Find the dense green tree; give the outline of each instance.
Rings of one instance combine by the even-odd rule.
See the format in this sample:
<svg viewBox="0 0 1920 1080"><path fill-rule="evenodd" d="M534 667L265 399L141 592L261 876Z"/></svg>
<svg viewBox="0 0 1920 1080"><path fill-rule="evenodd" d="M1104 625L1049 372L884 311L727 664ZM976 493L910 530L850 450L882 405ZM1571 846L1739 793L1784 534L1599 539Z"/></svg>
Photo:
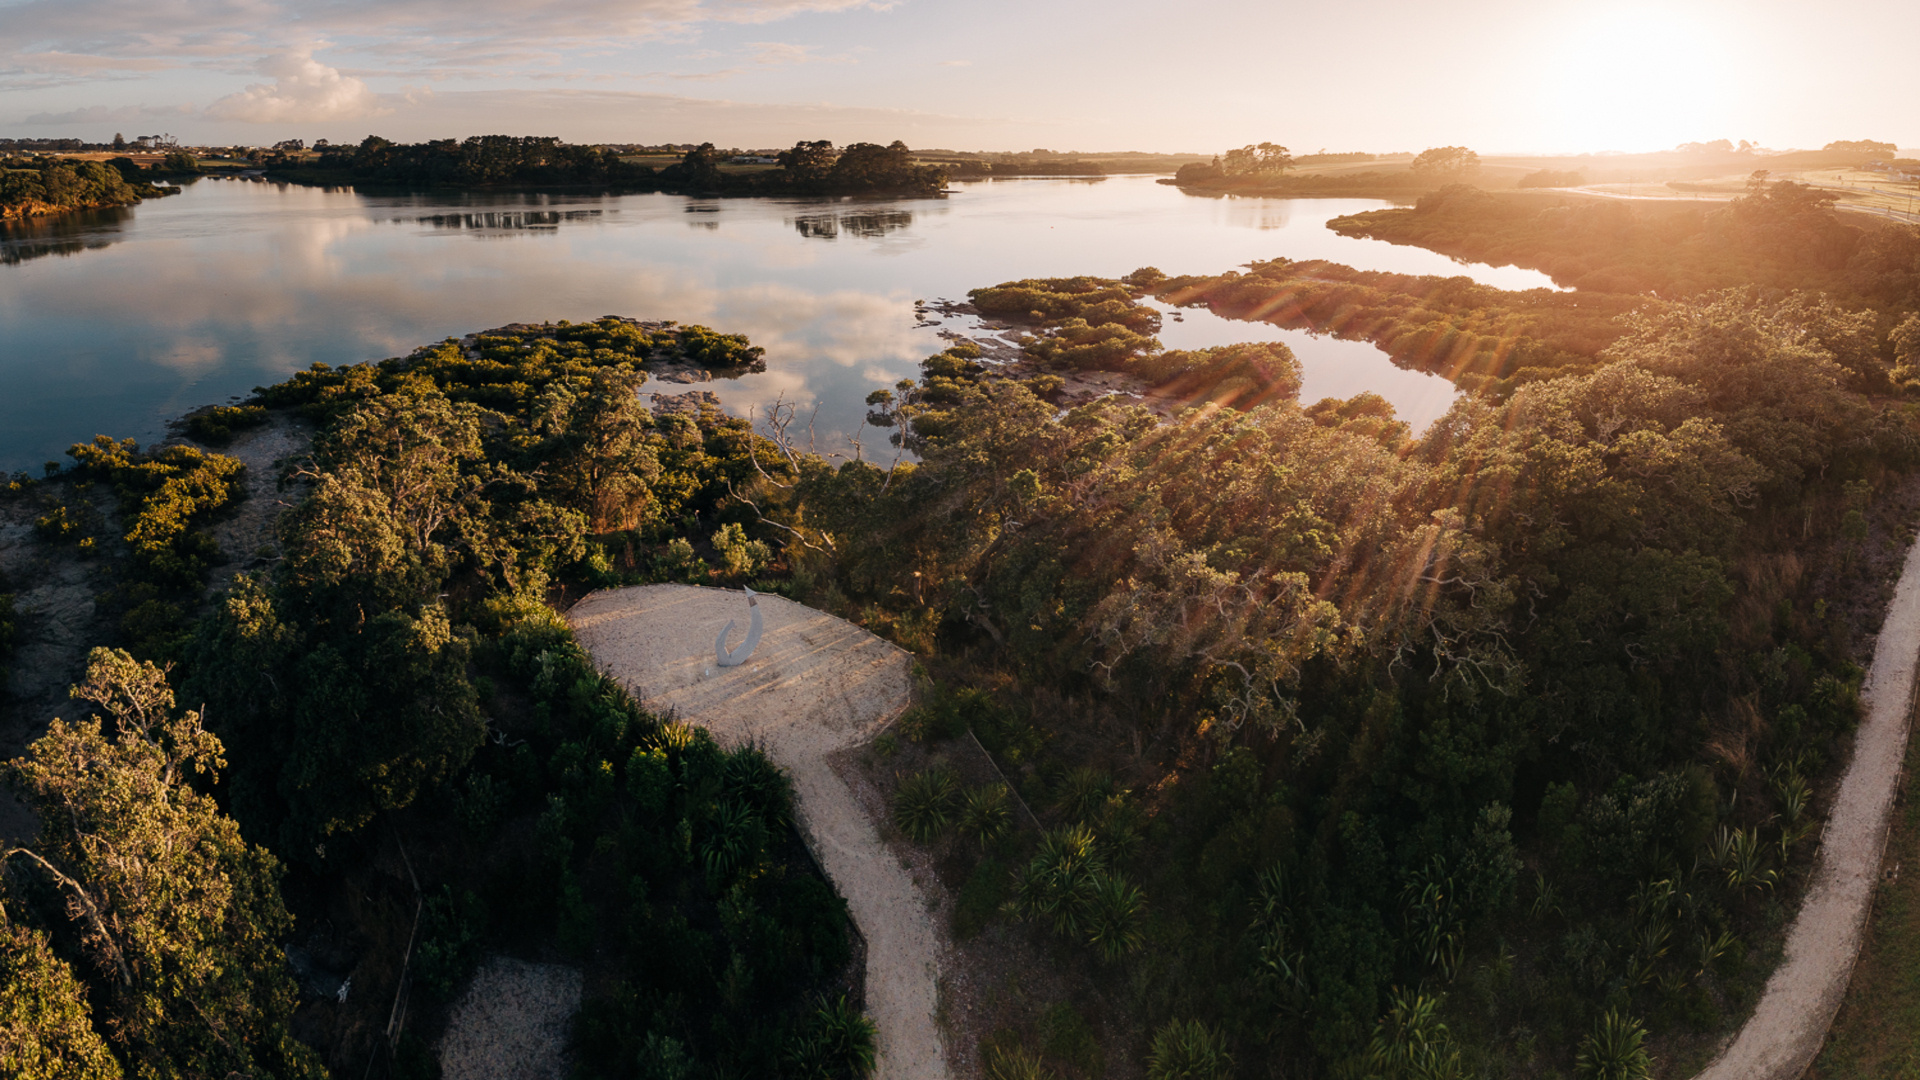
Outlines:
<svg viewBox="0 0 1920 1080"><path fill-rule="evenodd" d="M193 711L179 712L163 671L116 651L96 648L74 696L107 714L112 732L99 720L57 721L9 771L42 824L35 844L7 852L8 905L29 903L13 882L37 877L60 902L43 904L38 914L63 929L87 957L93 998L101 1010L97 1022L135 1076L324 1075L311 1051L293 1039L288 1027L294 988L277 943L292 925L278 893L276 860L264 849L244 842L235 824L197 786L215 783L226 752ZM99 1060L67 1014L63 1039L83 1061ZM18 962L40 964L38 945L16 941ZM51 990L62 981L42 965L36 978Z"/></svg>
<svg viewBox="0 0 1920 1080"><path fill-rule="evenodd" d="M10 922L0 922L0 1073L23 1080L109 1080L122 1074L104 1039L94 1027L86 989L67 963L54 954L46 933ZM0 897L0 910L7 903Z"/></svg>
<svg viewBox="0 0 1920 1080"><path fill-rule="evenodd" d="M1478 153L1464 146L1432 147L1417 155L1409 166L1410 172L1436 182L1449 182L1463 179L1477 172L1480 164Z"/></svg>

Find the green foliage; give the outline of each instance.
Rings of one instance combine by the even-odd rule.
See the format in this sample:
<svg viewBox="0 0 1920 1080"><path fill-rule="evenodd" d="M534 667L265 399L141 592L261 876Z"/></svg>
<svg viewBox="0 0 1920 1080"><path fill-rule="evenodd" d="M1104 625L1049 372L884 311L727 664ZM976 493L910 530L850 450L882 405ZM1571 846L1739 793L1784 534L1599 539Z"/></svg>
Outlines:
<svg viewBox="0 0 1920 1080"><path fill-rule="evenodd" d="M1557 374L1570 365L1582 365L1621 335L1614 318L1646 303L1643 297L1561 293L1538 290L1511 292L1477 284L1468 278L1415 277L1374 271L1360 271L1328 262L1277 260L1253 264L1246 273L1235 272L1208 278L1176 277L1155 286L1155 294L1174 304L1206 306L1227 317L1256 318L1282 325L1372 342L1403 366L1440 374L1469 388L1515 377L1528 368L1530 376Z"/></svg>
<svg viewBox="0 0 1920 1080"><path fill-rule="evenodd" d="M132 1071L141 1076L265 1071L280 1076L325 1075L317 1060L288 1030L295 994L278 943L292 926L278 892L279 869L271 854L242 840L239 829L195 784L214 784L226 750L192 712L179 713L162 671L120 652L96 648L75 697L101 709L112 721L111 737L98 720L57 721L9 770L43 825L34 847L8 851L8 907L19 903L70 934L88 958L89 995L103 1013L99 1021ZM38 905L14 883L38 874L52 888ZM78 1018L68 1012L65 1038L83 1055L91 1055L72 1028Z"/></svg>
<svg viewBox="0 0 1920 1080"><path fill-rule="evenodd" d="M1437 1017L1445 998L1419 993L1408 994L1396 989L1388 1012L1377 1024L1365 1055L1367 1075L1385 1080L1465 1080L1470 1075L1447 1027Z"/></svg>
<svg viewBox="0 0 1920 1080"><path fill-rule="evenodd" d="M613 149L563 143L556 137L478 136L416 144L399 144L371 135L356 146L326 152L315 166L279 166L281 176L320 182L338 177L376 184L421 187L492 187L566 185L613 185L624 189L765 194L935 194L945 186L946 173L934 167L913 165L906 145L855 143L836 153L830 142L803 142L780 156L784 169L741 173L724 170L722 156L710 142L687 151L680 162L661 169L627 162Z"/></svg>
<svg viewBox="0 0 1920 1080"><path fill-rule="evenodd" d="M1469 148L1460 146L1428 148L1415 157L1408 167L1410 173L1432 181L1443 181L1467 177L1477 172L1480 163L1478 154Z"/></svg>
<svg viewBox="0 0 1920 1080"><path fill-rule="evenodd" d="M436 1000L447 1001L483 959L483 937L488 918L485 904L477 895L464 890L456 894L450 886L444 886L429 898L422 913L419 944L415 956L415 977L422 988Z"/></svg>
<svg viewBox="0 0 1920 1080"><path fill-rule="evenodd" d="M1233 1063L1224 1035L1199 1020L1173 1020L1155 1031L1148 1057L1147 1074L1150 1080L1224 1080L1232 1074Z"/></svg>
<svg viewBox="0 0 1920 1080"><path fill-rule="evenodd" d="M261 426L268 422L269 416L266 408L256 405L216 406L196 411L186 418L186 430L189 436L205 445L224 446L230 443L236 432Z"/></svg>
<svg viewBox="0 0 1920 1080"><path fill-rule="evenodd" d="M790 1042L786 1055L787 1075L806 1080L864 1080L872 1074L876 1059L877 1031L872 1021L854 1009L843 996L822 1003Z"/></svg>
<svg viewBox="0 0 1920 1080"><path fill-rule="evenodd" d="M1542 270L1590 304L1606 295L1678 298L1736 286L1819 291L1850 305L1868 304L1897 312L1920 307L1920 229L1860 226L1834 210L1813 188L1763 183L1730 205L1651 201L1632 203L1594 200L1569 206L1559 196L1529 193L1494 194L1453 186L1422 198L1413 208L1372 211L1330 221L1335 231L1427 247L1458 258Z"/></svg>
<svg viewBox="0 0 1920 1080"><path fill-rule="evenodd" d="M945 832L953 822L959 799L958 779L950 769L935 767L911 774L900 781L893 797L894 820L904 833L918 842L929 843Z"/></svg>
<svg viewBox="0 0 1920 1080"><path fill-rule="evenodd" d="M142 183L129 183L118 170L103 162L48 160L34 169L0 168L0 218L22 217L80 209L135 205L144 199L178 192L178 188L169 190Z"/></svg>
<svg viewBox="0 0 1920 1080"><path fill-rule="evenodd" d="M1058 1074L1045 1065L1040 1055L1016 1043L1006 1045L994 1044L987 1047L985 1053L985 1074L988 1080L1057 1080Z"/></svg>
<svg viewBox="0 0 1920 1080"><path fill-rule="evenodd" d="M961 798L957 819L958 827L963 836L978 841L983 850L1007 834L1011 826L1011 815L1008 803L1008 792L1003 784L990 783L968 789Z"/></svg>
<svg viewBox="0 0 1920 1080"><path fill-rule="evenodd" d="M1778 769L1800 753L1830 754L1855 715L1857 675L1815 611L1809 555L1848 539L1843 513L1916 463L1911 420L1863 395L1878 376L1873 320L1810 295L1733 292L1674 301L1483 290L1469 281L1371 276L1308 264L1261 264L1245 275L1160 282L1166 297L1236 314L1304 308L1364 336L1407 341L1407 355L1480 386L1418 439L1369 399L1190 413L1168 423L1110 401L1057 412L1031 384L973 378L962 355L934 357L925 381L880 404L923 434L912 470L802 464L780 518L834 553L818 588L873 620L932 616L940 658L1016 705L963 716L953 686L931 692L901 730L923 738L973 731L1005 767L1033 765L1021 789L1056 825L1016 871L1009 910L1067 940L1088 943L1098 896L1138 888L1142 947L1120 959L1140 987L1136 1009L1196 1016L1324 1065L1359 1060L1396 986L1453 978L1534 989L1485 992L1500 1028L1576 1032L1616 986L1633 1008L1691 1017L1735 983L1737 943L1765 930L1767 899L1804 835L1807 799ZM1091 278L1072 287L1020 281L981 296L995 310L1058 319L1107 301ZM1505 961L1480 956L1519 900L1529 947ZM958 928L978 929L1003 878L982 872ZM1476 1009L1434 1067L1487 1047ZM1552 1042L1550 1067L1569 1068L1577 1035ZM1413 317L1433 323L1424 345L1394 336Z"/></svg>
<svg viewBox="0 0 1920 1080"><path fill-rule="evenodd" d="M1652 1061L1644 1045L1646 1031L1640 1021L1610 1008L1596 1022L1591 1032L1582 1038L1575 1060L1575 1074L1584 1080L1645 1080L1651 1073Z"/></svg>
<svg viewBox="0 0 1920 1080"><path fill-rule="evenodd" d="M728 523L712 536L711 542L715 550L721 557L726 574L736 579L751 577L765 568L771 556L771 549L764 541L748 539L739 523Z"/></svg>
<svg viewBox="0 0 1920 1080"><path fill-rule="evenodd" d="M12 923L0 923L0 1072L20 1080L109 1080L122 1074L104 1038L94 1029L85 987L68 964L53 953L46 933Z"/></svg>

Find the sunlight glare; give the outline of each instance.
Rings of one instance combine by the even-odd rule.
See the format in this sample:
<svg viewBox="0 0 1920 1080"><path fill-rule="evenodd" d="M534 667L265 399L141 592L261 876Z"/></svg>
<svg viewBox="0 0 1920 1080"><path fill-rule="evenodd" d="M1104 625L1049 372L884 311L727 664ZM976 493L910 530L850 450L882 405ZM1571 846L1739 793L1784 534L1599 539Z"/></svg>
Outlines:
<svg viewBox="0 0 1920 1080"><path fill-rule="evenodd" d="M1552 58L1544 80L1546 102L1558 130L1555 144L1570 148L1631 151L1668 149L1682 142L1741 137L1741 133L1721 130L1727 123L1726 106L1733 101L1738 80L1733 47L1724 27L1695 14L1652 6L1610 6L1602 10L1589 9L1558 27L1559 41L1546 44L1542 52Z"/></svg>

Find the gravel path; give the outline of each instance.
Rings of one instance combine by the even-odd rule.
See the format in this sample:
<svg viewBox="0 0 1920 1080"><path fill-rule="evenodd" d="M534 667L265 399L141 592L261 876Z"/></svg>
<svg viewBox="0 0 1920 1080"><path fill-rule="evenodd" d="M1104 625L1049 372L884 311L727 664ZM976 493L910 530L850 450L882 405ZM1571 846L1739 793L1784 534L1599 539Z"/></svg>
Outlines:
<svg viewBox="0 0 1920 1080"><path fill-rule="evenodd" d="M652 709L703 725L725 746L756 740L793 777L801 829L810 847L849 904L852 917L867 941L866 1005L879 1031L878 1076L884 1080L945 1080L949 1073L936 1019L938 963L944 949L925 895L883 844L874 824L828 759L834 752L866 742L909 703L911 655L845 621L777 596L761 596L765 634L754 656L738 668L715 668L714 637L729 619L736 624L728 646L737 646L747 627L747 606L740 592L680 585L653 585L598 592L586 596L566 614L577 636L598 663Z"/></svg>
<svg viewBox="0 0 1920 1080"><path fill-rule="evenodd" d="M569 1071L566 1049L570 1021L582 1001L583 973L572 967L531 963L496 955L480 969L453 1012L440 1051L443 1080L564 1080Z"/></svg>
<svg viewBox="0 0 1920 1080"><path fill-rule="evenodd" d="M1856 735L1854 749L1824 832L1813 883L1789 932L1784 959L1770 978L1756 1011L1731 1044L1696 1080L1799 1080L1819 1052L1843 999L1859 950L1882 864L1894 795L1904 758L1920 651L1920 542L1911 548L1879 635L1863 695L1867 714Z"/></svg>

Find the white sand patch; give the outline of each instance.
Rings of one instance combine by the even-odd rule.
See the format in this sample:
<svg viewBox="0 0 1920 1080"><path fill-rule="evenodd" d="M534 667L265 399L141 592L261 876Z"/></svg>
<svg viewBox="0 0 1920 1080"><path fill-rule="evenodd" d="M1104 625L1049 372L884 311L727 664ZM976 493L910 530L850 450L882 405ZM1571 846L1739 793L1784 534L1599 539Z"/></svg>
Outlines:
<svg viewBox="0 0 1920 1080"><path fill-rule="evenodd" d="M1818 1053L1844 997L1859 952L1884 853L1894 796L1905 754L1920 647L1920 543L1911 549L1877 640L1863 696L1867 715L1857 731L1852 755L1823 833L1814 879L1786 940L1784 959L1769 980L1755 1012L1733 1042L1696 1080L1799 1080Z"/></svg>
<svg viewBox="0 0 1920 1080"><path fill-rule="evenodd" d="M535 964L496 955L481 967L451 1016L440 1050L443 1080L564 1080L569 1070L567 1048L570 1020L581 1004L583 979L579 969L557 965Z"/></svg>
<svg viewBox="0 0 1920 1080"><path fill-rule="evenodd" d="M729 646L739 645L749 613L741 592L679 585L652 585L593 593L574 606L566 616L592 657L650 708L708 728L723 746L755 741L793 777L802 834L848 903L853 919L867 940L866 1006L879 1031L878 1076L885 1080L944 1080L949 1074L936 1018L938 961L944 947L923 892L886 849L875 827L827 758L871 738L911 701L910 654L843 620L780 597L761 596L765 635L753 657L737 668L715 666L714 637L730 619L736 624Z"/></svg>

